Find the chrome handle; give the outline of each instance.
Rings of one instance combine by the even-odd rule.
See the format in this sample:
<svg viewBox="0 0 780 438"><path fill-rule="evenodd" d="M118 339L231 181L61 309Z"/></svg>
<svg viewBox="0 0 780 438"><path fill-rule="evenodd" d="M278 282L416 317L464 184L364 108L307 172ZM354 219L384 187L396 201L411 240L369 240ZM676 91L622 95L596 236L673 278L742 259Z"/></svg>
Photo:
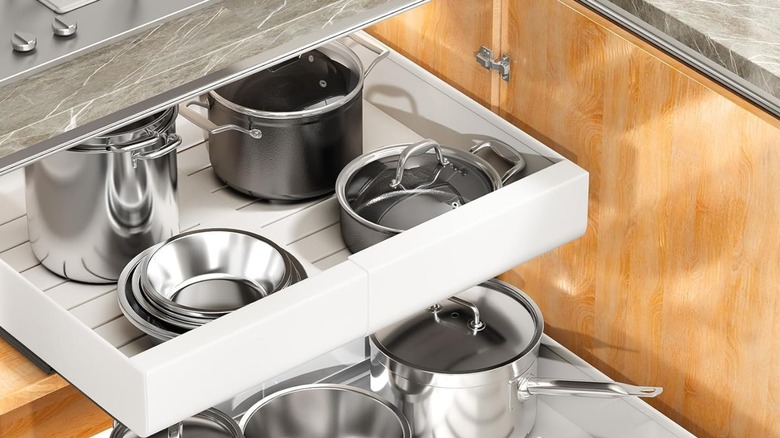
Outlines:
<svg viewBox="0 0 780 438"><path fill-rule="evenodd" d="M153 160L165 155L180 145L182 141L181 137L173 133L171 134L157 134L152 137L125 147L120 147L110 144L108 146L109 150L116 153L131 153L132 167L137 169L137 160ZM147 153L140 153L141 150L154 146L161 141L166 145L161 149Z"/></svg>
<svg viewBox="0 0 780 438"><path fill-rule="evenodd" d="M178 423L178 424L170 426L167 431L167 437L170 438L182 438L183 436L183 422Z"/></svg>
<svg viewBox="0 0 780 438"><path fill-rule="evenodd" d="M250 136L255 139L262 139L262 131L256 128L248 129L232 124L218 126L211 121L211 120L188 108L193 105L208 108L208 105L202 103L197 101L191 101L184 104L179 105L179 114L200 128L208 132L210 135L217 134L228 131L237 131Z"/></svg>
<svg viewBox="0 0 780 438"><path fill-rule="evenodd" d="M367 77L371 71L380 61L388 56L391 51L386 47L377 45L370 41L365 38L364 36L355 34L351 34L349 37L354 41L362 46L378 55L364 71L364 77Z"/></svg>
<svg viewBox="0 0 780 438"><path fill-rule="evenodd" d="M446 165L450 163L444 156L440 145L432 139L426 139L405 147L399 156L395 177L391 182L390 186L394 188L398 187L401 183L405 166L409 158L422 154L433 148L437 157L437 158L441 165Z"/></svg>
<svg viewBox="0 0 780 438"><path fill-rule="evenodd" d="M164 139L166 145L162 148L158 150L147 153L143 153L137 152L133 157L135 161L135 159L144 160L154 160L168 154L169 153L177 148L182 142L182 138L178 135L174 133L166 134L161 136L162 139Z"/></svg>
<svg viewBox="0 0 780 438"><path fill-rule="evenodd" d="M475 334L482 330L486 327L485 323L481 320L479 308L474 304L466 300L456 297L450 297L449 300L454 303L467 308L471 310L474 316L473 320L468 323L469 328L473 330Z"/></svg>
<svg viewBox="0 0 780 438"><path fill-rule="evenodd" d="M468 152L475 154L483 150L489 150L495 155L513 165L509 170L507 170L501 178L503 185L511 178L521 171L526 167L526 162L518 152L505 143L494 140L492 141L486 141L472 147Z"/></svg>
<svg viewBox="0 0 780 438"><path fill-rule="evenodd" d="M533 395L557 395L611 398L618 398L630 396L645 397L655 397L662 393L663 388L659 387L630 385L624 383L550 379L523 376L517 379L517 398L522 401L529 399Z"/></svg>

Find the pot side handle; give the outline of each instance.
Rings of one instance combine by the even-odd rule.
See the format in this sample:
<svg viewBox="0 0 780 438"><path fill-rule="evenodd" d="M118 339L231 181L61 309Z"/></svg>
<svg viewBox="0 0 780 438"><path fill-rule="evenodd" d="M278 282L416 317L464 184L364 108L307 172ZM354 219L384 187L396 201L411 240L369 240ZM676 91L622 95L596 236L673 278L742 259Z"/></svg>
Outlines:
<svg viewBox="0 0 780 438"><path fill-rule="evenodd" d="M483 142L470 148L469 152L475 154L483 150L487 149L500 158L512 164L512 167L501 176L502 184L506 184L510 179L521 171L526 167L526 162L519 152L516 151L505 143L495 140Z"/></svg>
<svg viewBox="0 0 780 438"><path fill-rule="evenodd" d="M535 395L575 396L607 398L618 398L630 396L645 397L656 397L662 393L663 388L659 387L630 385L625 383L551 379L532 377L522 377L517 380L517 396L519 400L524 401Z"/></svg>
<svg viewBox="0 0 780 438"><path fill-rule="evenodd" d="M180 105L179 106L179 114L200 128L208 132L210 135L217 134L228 131L237 131L256 139L262 138L262 131L256 128L248 129L232 124L218 126L211 121L210 119L189 108L189 106L200 106L208 109L208 105L198 101L191 101Z"/></svg>
<svg viewBox="0 0 780 438"><path fill-rule="evenodd" d="M368 76L373 68L377 65L377 63L388 56L390 52L388 48L381 46L375 44L366 39L362 35L356 34L352 34L348 37L357 43L362 46L378 55L364 71L364 78Z"/></svg>

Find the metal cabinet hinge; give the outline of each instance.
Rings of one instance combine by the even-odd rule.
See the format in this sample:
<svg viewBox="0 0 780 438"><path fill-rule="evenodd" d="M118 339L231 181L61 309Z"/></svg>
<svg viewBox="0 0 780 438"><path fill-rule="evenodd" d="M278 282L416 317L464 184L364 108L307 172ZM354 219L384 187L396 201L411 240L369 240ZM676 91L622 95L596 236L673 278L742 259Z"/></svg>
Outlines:
<svg viewBox="0 0 780 438"><path fill-rule="evenodd" d="M500 73L503 80L509 81L510 75L510 57L506 55L502 55L500 59L496 60L493 59L493 51L484 46L483 45L476 54L476 61L485 68L498 71Z"/></svg>

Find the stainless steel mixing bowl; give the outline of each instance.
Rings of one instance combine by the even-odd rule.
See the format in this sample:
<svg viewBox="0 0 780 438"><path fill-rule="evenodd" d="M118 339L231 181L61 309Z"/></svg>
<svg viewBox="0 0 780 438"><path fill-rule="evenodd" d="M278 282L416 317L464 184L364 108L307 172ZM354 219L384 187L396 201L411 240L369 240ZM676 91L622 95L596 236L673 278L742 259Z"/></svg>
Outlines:
<svg viewBox="0 0 780 438"><path fill-rule="evenodd" d="M178 315L192 322L217 318L270 294L289 284L292 272L292 266L280 247L264 237L241 230L227 229L205 229L180 234L171 238L155 249L140 265L140 281L143 292L150 302L167 314Z"/></svg>
<svg viewBox="0 0 780 438"><path fill-rule="evenodd" d="M345 385L325 384L312 384L290 388L273 394L263 399L249 409L240 422L241 428L247 438L379 438L411 438L411 430L407 421L400 411L392 405L371 392Z"/></svg>

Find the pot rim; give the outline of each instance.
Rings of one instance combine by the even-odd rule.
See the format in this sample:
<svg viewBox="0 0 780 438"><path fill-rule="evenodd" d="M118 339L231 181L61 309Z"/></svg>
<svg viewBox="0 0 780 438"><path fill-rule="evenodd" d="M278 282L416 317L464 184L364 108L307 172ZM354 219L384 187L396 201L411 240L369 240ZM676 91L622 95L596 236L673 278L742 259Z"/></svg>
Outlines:
<svg viewBox="0 0 780 438"><path fill-rule="evenodd" d="M529 296L512 285L497 279L491 279L478 285L509 296L518 301L527 309L536 322L533 337L526 347L512 358L486 369L477 371L443 372L424 368L396 357L377 341L375 334L369 336L372 353L371 364L379 364L388 371L407 380L423 385L436 387L461 388L476 387L499 381L510 382L525 373L537 362L544 326L543 316L538 306Z"/></svg>
<svg viewBox="0 0 780 438"><path fill-rule="evenodd" d="M230 110L243 115L265 119L274 120L283 120L298 119L325 114L335 109L342 107L362 93L365 78L363 65L357 55L350 48L339 42L333 41L319 47L312 49L322 52L327 55L335 53L342 56L353 65L343 65L358 76L358 81L354 88L345 96L324 106L312 109L298 111L280 112L276 112L260 110L247 107L234 103L221 95L215 90L209 91L208 96L218 103Z"/></svg>
<svg viewBox="0 0 780 438"><path fill-rule="evenodd" d="M123 130L126 125L108 133L96 136L89 139L68 150L70 151L84 153L123 153L112 150L109 146L120 149L148 139L154 136L167 131L173 127L177 118L178 112L178 106L174 105L156 114L154 118L149 123L131 130ZM165 146L164 142L160 142L154 149L158 149Z"/></svg>
<svg viewBox="0 0 780 438"><path fill-rule="evenodd" d="M215 408L210 408L187 418L198 417L206 419L225 428L226 431L235 438L244 438L243 431L234 419L224 412ZM129 428L120 423L116 422L109 438L123 438L129 432L131 432Z"/></svg>
<svg viewBox="0 0 780 438"><path fill-rule="evenodd" d="M368 397L386 408L395 415L399 422L402 429L403 438L412 438L412 432L411 427L406 417L400 409L385 399L373 392L353 386L344 384L318 383L313 383L292 387L275 392L263 398L250 407L243 415L239 423L241 431L244 432L250 418L263 407L276 399L292 393L318 389L335 390L340 391L357 393Z"/></svg>
<svg viewBox="0 0 780 438"><path fill-rule="evenodd" d="M341 209L363 226L376 231L397 234L406 230L392 228L369 221L356 213L349 203L346 197L346 186L355 173L370 163L394 155L399 156L404 149L412 143L400 143L381 147L356 158L346 165L338 175L335 186L335 192ZM474 154L458 149L441 146L444 155L456 158L474 165L486 175L492 184L492 192L502 188L501 178L497 171L484 159Z"/></svg>

